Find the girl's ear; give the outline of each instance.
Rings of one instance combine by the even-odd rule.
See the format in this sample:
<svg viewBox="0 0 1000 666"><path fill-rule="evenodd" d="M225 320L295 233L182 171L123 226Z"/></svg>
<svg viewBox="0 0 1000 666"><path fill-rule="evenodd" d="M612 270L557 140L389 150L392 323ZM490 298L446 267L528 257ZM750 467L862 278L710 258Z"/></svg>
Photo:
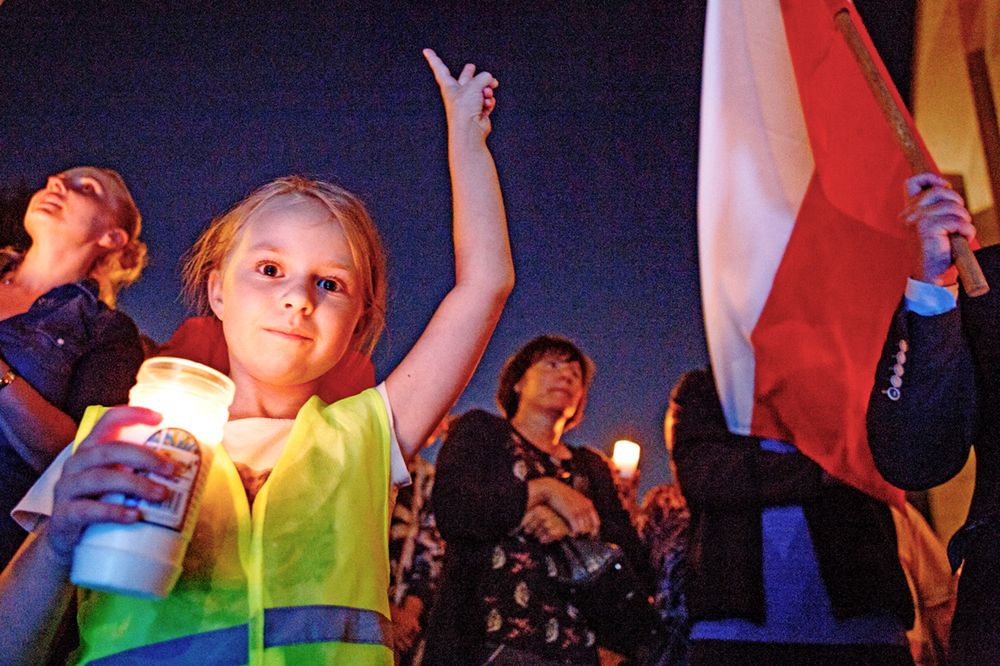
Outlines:
<svg viewBox="0 0 1000 666"><path fill-rule="evenodd" d="M114 227L104 233L98 242L100 247L113 251L121 249L128 243L129 239L128 235L122 228Z"/></svg>
<svg viewBox="0 0 1000 666"><path fill-rule="evenodd" d="M209 275L207 286L207 292L209 305L216 317L221 321L223 318L223 300L222 275L219 269L214 269Z"/></svg>

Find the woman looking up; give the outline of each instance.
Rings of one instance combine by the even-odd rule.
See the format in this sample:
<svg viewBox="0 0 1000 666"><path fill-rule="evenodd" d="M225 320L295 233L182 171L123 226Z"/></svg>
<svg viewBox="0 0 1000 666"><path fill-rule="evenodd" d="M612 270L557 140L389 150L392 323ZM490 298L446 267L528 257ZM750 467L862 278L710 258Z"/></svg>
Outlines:
<svg viewBox="0 0 1000 666"><path fill-rule="evenodd" d="M27 535L8 515L13 507L62 448L73 439L78 419L89 404L113 405L125 402L143 355L137 329L129 318L113 309L118 291L138 278L144 265L145 245L138 239L141 223L139 212L121 176L108 168L76 167L48 178L46 186L31 197L23 221L32 243L25 253L0 249L0 565L5 565Z"/></svg>

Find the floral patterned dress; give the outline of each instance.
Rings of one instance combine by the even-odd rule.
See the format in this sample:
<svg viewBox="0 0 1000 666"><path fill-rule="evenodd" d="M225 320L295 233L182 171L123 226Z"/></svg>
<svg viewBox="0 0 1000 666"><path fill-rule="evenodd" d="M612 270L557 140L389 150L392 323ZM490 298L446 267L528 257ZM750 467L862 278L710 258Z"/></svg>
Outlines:
<svg viewBox="0 0 1000 666"><path fill-rule="evenodd" d="M401 488L397 497L390 523L389 548L391 578L389 593L390 601L400 606L406 596L415 596L422 601L424 610L420 619L421 627L426 627L426 617L433 603L441 571L444 543L437 528L430 500L434 482L435 470L433 465L418 455L408 466L412 481L411 485ZM410 651L397 654L400 666L416 665L421 663L422 637L418 637Z"/></svg>
<svg viewBox="0 0 1000 666"><path fill-rule="evenodd" d="M502 644L571 663L584 663L592 658L596 639L577 609L566 597L566 591L553 580L556 573L553 546L543 544L519 531L503 539L492 548L490 567L480 578L480 614L488 642ZM530 444L514 430L509 443L513 460L510 473L524 482L547 476L563 480L584 494L588 494L589 479L573 470L573 460L559 460L546 455Z"/></svg>

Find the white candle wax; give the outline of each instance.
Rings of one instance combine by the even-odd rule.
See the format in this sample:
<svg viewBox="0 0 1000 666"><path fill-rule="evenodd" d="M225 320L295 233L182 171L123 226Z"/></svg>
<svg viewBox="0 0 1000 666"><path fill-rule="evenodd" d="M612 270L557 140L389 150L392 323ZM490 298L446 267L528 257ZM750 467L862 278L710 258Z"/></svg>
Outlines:
<svg viewBox="0 0 1000 666"><path fill-rule="evenodd" d="M614 445L612 459L617 469L620 476L625 479L629 479L633 477L637 469L641 451L639 444L628 440L617 440Z"/></svg>

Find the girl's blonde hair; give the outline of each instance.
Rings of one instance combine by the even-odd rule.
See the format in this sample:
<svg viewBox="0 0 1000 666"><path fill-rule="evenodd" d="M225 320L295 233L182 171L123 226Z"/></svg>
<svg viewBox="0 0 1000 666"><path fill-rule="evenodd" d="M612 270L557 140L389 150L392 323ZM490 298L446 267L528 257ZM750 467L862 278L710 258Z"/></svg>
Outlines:
<svg viewBox="0 0 1000 666"><path fill-rule="evenodd" d="M338 223L348 239L362 291L363 312L354 332L352 346L359 351L371 353L385 325L386 293L386 263L384 250L377 230L362 201L350 192L334 184L298 176L287 176L263 185L222 215L216 218L201 235L185 258L182 274L185 296L200 315L212 315L208 294L209 277L213 271L222 269L248 223L264 205L282 198L288 198L291 204L308 197L324 205L330 214L330 221Z"/></svg>
<svg viewBox="0 0 1000 666"><path fill-rule="evenodd" d="M99 167L85 167L99 172L112 181L114 187L108 189L111 196L111 218L113 223L127 234L128 240L122 248L106 253L98 258L88 275L99 284L99 297L110 307L115 307L117 296L120 290L138 280L146 264L147 258L147 247L139 238L142 222L140 213L126 184L120 174L111 169Z"/></svg>

